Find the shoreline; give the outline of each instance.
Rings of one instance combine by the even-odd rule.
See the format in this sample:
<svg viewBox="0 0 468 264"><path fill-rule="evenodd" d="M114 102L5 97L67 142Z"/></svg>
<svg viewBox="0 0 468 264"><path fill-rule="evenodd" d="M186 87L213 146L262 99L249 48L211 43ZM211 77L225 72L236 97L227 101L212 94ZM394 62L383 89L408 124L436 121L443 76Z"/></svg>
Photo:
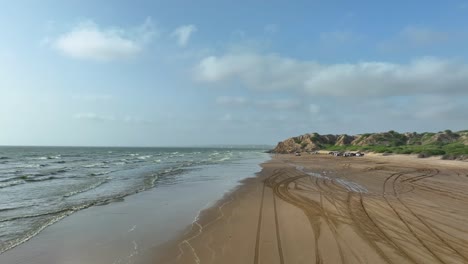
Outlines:
<svg viewBox="0 0 468 264"><path fill-rule="evenodd" d="M182 232L173 239L154 249L137 262L138 264L153 263L175 263L167 258L168 254L172 254L176 253L178 257L180 252L188 250L193 252L193 248L190 244L190 240L197 238L203 231L204 228L216 224L214 223L226 215L223 213L226 207L232 206L233 201L241 196L250 195L252 191L252 187L266 179L270 173L265 171L263 166L271 162L274 158L272 157L271 159L260 164L259 164L262 168L259 172L255 173L255 176L243 179L238 183L240 184L230 191L225 193L222 198L215 201L213 205L199 211L190 225L186 226ZM200 263L198 257L195 257L195 262ZM183 247L187 247L184 250Z"/></svg>
<svg viewBox="0 0 468 264"><path fill-rule="evenodd" d="M54 263L80 264L125 263L129 261L135 261L148 250L173 239L183 232L192 221L194 215L200 214L202 210L213 205L228 192L240 185L239 180L253 175L260 170L259 164L271 157L263 154L255 158L234 162L200 167L160 182L155 188L125 197L122 201L91 207L77 212L46 228L28 241L12 249L0 254L0 262L11 263L49 264Z"/></svg>
<svg viewBox="0 0 468 264"><path fill-rule="evenodd" d="M468 228L459 219L466 219L468 214L460 201L453 202L453 196L468 202L468 196L461 191L461 186L468 187L468 164L464 162L431 158L420 158L403 155L383 156L375 153L364 157L338 158L325 155L305 155L301 157L281 154L262 164L262 171L255 177L244 180L242 184L200 214L181 236L155 249L144 257L139 263L309 263L313 260L318 263L340 263L346 259L348 263L375 263L398 262L436 263L442 261L448 263L464 263L468 258L468 251L462 246L467 243ZM452 215L456 220L443 227L446 233L427 230L442 230L438 224L427 221L446 219L442 212ZM365 187L365 191L348 188L347 184ZM394 190L387 186L389 177L393 182ZM435 186L440 189L429 194L425 193ZM441 195L447 188L452 190L450 195ZM423 187L410 183L414 180ZM408 192L408 185L415 189ZM437 202L431 200L441 196ZM434 207L434 203L445 205ZM411 234L403 237L402 232ZM432 241L429 246L424 240ZM401 175L393 181L395 175ZM347 206L346 210L339 206Z"/></svg>

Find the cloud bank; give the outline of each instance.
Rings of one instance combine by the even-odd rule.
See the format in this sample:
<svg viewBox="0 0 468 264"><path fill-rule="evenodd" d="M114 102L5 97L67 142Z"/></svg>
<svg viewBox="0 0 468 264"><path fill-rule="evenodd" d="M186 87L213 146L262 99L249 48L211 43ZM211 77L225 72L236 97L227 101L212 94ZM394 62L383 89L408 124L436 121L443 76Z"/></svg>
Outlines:
<svg viewBox="0 0 468 264"><path fill-rule="evenodd" d="M177 44L181 47L185 47L188 43L192 35L193 34L198 30L196 26L192 24L188 25L184 25L177 28L173 31L172 36L177 38Z"/></svg>
<svg viewBox="0 0 468 264"><path fill-rule="evenodd" d="M119 59L123 59L133 57L142 51L145 45L151 38L156 33L151 19L147 18L143 24L135 28L131 28L127 29L115 27L111 28L100 28L97 24L90 20L81 22L70 31L63 34L52 40L50 44L64 55L72 58L79 59L99 61L107 61Z"/></svg>
<svg viewBox="0 0 468 264"><path fill-rule="evenodd" d="M195 79L202 82L218 84L223 83L240 83L252 89L272 91L292 90L311 95L342 96L391 96L425 94L467 94L468 72L468 65L457 61L427 57L414 60L407 63L397 63L373 61L365 62L334 64L323 64L311 61L303 61L273 54L266 55L251 53L242 54L226 54L222 56L211 56L203 58L196 66L194 70Z"/></svg>

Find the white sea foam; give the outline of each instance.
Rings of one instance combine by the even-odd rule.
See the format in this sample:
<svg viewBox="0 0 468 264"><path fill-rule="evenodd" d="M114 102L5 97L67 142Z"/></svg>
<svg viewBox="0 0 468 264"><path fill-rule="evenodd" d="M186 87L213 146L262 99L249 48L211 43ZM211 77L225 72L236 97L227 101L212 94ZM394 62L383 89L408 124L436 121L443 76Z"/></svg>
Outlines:
<svg viewBox="0 0 468 264"><path fill-rule="evenodd" d="M26 182L23 180L12 180L14 181L0 182L0 188L4 188L13 186L21 184L23 184Z"/></svg>
<svg viewBox="0 0 468 264"><path fill-rule="evenodd" d="M84 187L85 188L75 190L68 193L62 196L65 197L70 197L77 194L89 191L90 190L94 189L107 182L110 178L105 178L107 179L102 180L88 186Z"/></svg>
<svg viewBox="0 0 468 264"><path fill-rule="evenodd" d="M84 165L83 166L83 167L88 168L101 167L105 165L105 164L101 162L99 163L95 163Z"/></svg>

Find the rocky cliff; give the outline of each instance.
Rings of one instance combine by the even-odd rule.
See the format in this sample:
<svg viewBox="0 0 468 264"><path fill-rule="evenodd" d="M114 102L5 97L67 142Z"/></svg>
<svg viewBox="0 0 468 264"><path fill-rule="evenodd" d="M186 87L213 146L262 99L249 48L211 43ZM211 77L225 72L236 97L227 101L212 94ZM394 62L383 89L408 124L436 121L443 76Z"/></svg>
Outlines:
<svg viewBox="0 0 468 264"><path fill-rule="evenodd" d="M278 144L271 152L274 153L289 153L320 150L321 149L346 149L370 151L380 152L411 153L419 153L427 151L434 155L438 155L451 154L455 152L456 155L463 155L468 154L468 130L453 132L449 130L445 130L437 133L414 133L400 133L393 131L378 133L370 133L354 135L321 135L317 133L306 134L286 139Z"/></svg>

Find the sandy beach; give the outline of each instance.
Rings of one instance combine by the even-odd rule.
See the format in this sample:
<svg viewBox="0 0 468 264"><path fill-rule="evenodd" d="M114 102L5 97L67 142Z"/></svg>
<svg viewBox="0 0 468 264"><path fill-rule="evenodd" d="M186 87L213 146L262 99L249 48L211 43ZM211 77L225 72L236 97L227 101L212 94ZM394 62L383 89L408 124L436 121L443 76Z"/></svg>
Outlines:
<svg viewBox="0 0 468 264"><path fill-rule="evenodd" d="M411 156L397 155L391 156L369 155L362 157L333 157L325 154L307 155L298 157L287 155L277 155L270 161L262 165L263 169L256 177L245 180L237 190L228 194L214 206L202 212L182 236L156 249L141 259L141 263L263 263L273 264L292 263L468 263L468 206L468 162L446 161L433 158L421 159Z"/></svg>

